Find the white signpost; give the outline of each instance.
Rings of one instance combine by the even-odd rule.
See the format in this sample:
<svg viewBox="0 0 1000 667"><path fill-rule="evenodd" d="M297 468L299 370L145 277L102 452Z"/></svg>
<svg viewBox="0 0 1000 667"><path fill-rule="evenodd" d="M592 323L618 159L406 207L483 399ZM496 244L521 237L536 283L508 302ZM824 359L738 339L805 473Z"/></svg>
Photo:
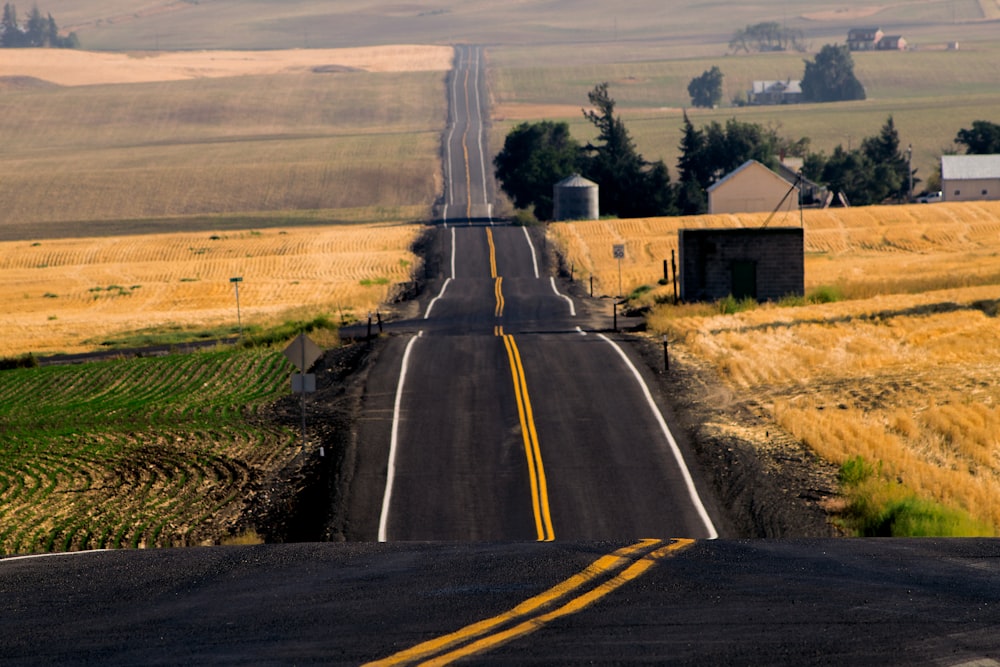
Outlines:
<svg viewBox="0 0 1000 667"><path fill-rule="evenodd" d="M316 392L316 374L304 373L323 355L323 350L303 333L302 333L287 346L283 352L284 356L301 372L293 374L291 380L292 392L301 394L302 430L302 444L304 450L306 446L306 419L305 404L306 394ZM321 458L325 455L324 449L321 445L320 450Z"/></svg>

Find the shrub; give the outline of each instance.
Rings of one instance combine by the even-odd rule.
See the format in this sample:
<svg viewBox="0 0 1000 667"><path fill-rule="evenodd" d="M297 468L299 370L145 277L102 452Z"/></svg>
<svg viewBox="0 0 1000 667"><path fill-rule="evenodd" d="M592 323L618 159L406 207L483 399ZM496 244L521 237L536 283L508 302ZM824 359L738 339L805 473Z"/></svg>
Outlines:
<svg viewBox="0 0 1000 667"><path fill-rule="evenodd" d="M717 307L719 314L727 315L756 309L758 305L757 301L751 297L747 297L737 300L734 296L730 294L726 298L722 299L717 302Z"/></svg>

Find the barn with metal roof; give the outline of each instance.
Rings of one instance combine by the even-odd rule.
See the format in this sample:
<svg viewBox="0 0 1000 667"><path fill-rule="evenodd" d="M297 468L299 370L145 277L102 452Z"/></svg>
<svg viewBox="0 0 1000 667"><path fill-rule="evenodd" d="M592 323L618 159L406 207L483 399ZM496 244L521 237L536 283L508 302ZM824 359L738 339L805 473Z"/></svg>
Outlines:
<svg viewBox="0 0 1000 667"><path fill-rule="evenodd" d="M969 201L1000 200L1000 153L991 155L946 155L941 157L941 182L944 201Z"/></svg>

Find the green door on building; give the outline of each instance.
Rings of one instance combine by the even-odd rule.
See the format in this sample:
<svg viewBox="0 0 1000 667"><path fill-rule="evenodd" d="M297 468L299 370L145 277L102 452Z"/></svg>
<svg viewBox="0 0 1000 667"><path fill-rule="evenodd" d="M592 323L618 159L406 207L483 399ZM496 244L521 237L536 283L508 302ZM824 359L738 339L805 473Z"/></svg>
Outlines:
<svg viewBox="0 0 1000 667"><path fill-rule="evenodd" d="M747 298L757 299L757 289L756 272L757 262L748 260L734 260L731 267L732 289L732 293L733 297L739 300Z"/></svg>

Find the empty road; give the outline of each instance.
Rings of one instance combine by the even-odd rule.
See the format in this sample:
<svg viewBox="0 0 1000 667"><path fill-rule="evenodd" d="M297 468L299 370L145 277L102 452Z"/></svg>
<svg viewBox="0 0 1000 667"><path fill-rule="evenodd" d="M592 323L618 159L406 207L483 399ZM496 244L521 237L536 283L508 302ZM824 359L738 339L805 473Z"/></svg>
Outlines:
<svg viewBox="0 0 1000 667"><path fill-rule="evenodd" d="M702 485L692 473L684 451L668 427L646 380L648 373L610 329L610 313L594 318L594 304L565 294L566 286L551 277L541 235L493 220L491 200L495 191L485 137L485 67L480 49L463 46L456 51L456 68L447 82L451 111L445 140L446 186L430 264L442 268L427 290L419 319L394 326L395 336L370 373L360 441L364 456L353 492L352 538L385 541L488 541L628 539L649 536L712 538L718 535Z"/></svg>

